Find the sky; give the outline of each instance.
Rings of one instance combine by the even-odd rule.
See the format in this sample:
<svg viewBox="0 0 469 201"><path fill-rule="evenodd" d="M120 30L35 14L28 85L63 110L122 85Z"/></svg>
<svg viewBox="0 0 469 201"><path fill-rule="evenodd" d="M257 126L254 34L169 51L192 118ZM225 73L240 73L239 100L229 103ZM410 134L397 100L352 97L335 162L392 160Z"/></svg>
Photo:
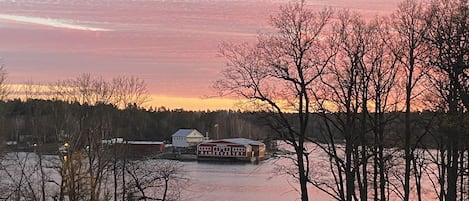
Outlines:
<svg viewBox="0 0 469 201"><path fill-rule="evenodd" d="M237 109L236 100L219 97L211 98L215 93L211 88L212 84L219 76L225 65L225 60L217 54L219 44L225 41L234 42L254 42L258 33L269 31L269 16L276 13L280 5L286 4L289 0L0 0L0 63L5 65L10 83L15 84L30 82L38 84L46 84L66 79L74 78L83 73L109 78L120 76L135 76L144 80L153 99L147 104L155 108L162 106L172 109L202 110L229 109ZM400 0L309 0L308 4L317 10L324 7L346 8L360 12L365 16L372 17L377 14L386 15L394 11Z"/></svg>

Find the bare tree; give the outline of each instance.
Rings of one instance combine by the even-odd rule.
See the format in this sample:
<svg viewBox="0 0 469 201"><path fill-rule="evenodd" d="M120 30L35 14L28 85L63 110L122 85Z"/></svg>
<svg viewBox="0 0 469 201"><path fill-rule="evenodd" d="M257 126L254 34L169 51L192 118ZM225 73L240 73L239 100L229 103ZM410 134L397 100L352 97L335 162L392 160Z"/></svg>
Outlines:
<svg viewBox="0 0 469 201"><path fill-rule="evenodd" d="M411 140L412 133L411 122L415 120L410 119L412 110L416 110L412 108L412 101L416 99L419 95L423 93L424 89L420 83L428 71L428 63L426 63L428 49L423 37L428 29L427 25L423 19L424 8L421 2L406 0L399 4L398 9L391 16L392 22L392 26L397 32L397 37L388 43L395 56L399 58L399 62L404 75L405 95L405 119L404 142L404 147L405 171L403 191L404 191L404 200L408 201L410 196L410 186L411 164L413 158L414 147L411 143L416 143L415 140ZM417 186L417 191L418 199L421 200L421 186ZM414 136L414 139L418 139L418 136Z"/></svg>
<svg viewBox="0 0 469 201"><path fill-rule="evenodd" d="M107 196L102 186L106 180L107 170L114 174L114 200L118 199L116 182L119 178L125 184L125 169L126 159L120 155L116 149L109 149L102 144L101 140L122 137L129 137L131 130L114 130L114 120L107 107L138 108L147 100L147 91L145 81L135 77L118 77L108 81L100 77L95 77L90 74L83 74L75 78L59 81L51 85L50 90L55 92L51 97L55 100L61 100L65 103L56 105L65 107L54 108L54 117L56 117L56 126L57 138L67 145L67 151L60 172L63 178L62 191L68 194L69 199L75 200L86 195L88 200L98 200ZM119 169L118 164L123 161L123 167ZM64 199L64 195L60 195L60 199ZM122 200L127 199L122 194ZM129 115L126 119L133 119ZM84 188L74 188L80 186Z"/></svg>
<svg viewBox="0 0 469 201"><path fill-rule="evenodd" d="M103 185L105 173L110 162L110 156L106 150L102 146L101 140L111 135L113 122L105 107L112 107L112 97L114 90L111 84L102 78L95 78L88 74L84 74L76 78L57 82L58 86L50 87L58 92L55 97L59 100L64 100L65 104L57 104L63 108L54 108L54 114L57 118L56 127L58 138L64 145L63 150L62 166L58 169L62 178L61 183L61 191L60 200L65 199L65 194L71 200L87 199L88 200L99 200L103 195Z"/></svg>
<svg viewBox="0 0 469 201"><path fill-rule="evenodd" d="M0 193L0 199L5 200L26 200L43 201L47 200L47 197L51 195L53 190L44 191L44 188L50 188L50 186L40 181L47 181L51 175L45 175L43 164L38 163L38 157L35 153L19 152L9 153L5 155L0 163L0 174L2 177L2 181L0 185L1 192Z"/></svg>
<svg viewBox="0 0 469 201"><path fill-rule="evenodd" d="M463 118L469 107L467 85L468 69L469 47L467 41L469 34L468 24L469 20L468 11L469 10L467 1L463 0L448 0L444 1L432 1L425 15L426 22L429 27L429 31L424 36L426 41L430 48L432 56L430 60L434 67L432 70L433 81L441 99L444 104L442 108L443 113L440 120L439 125L441 133L439 139L443 145L439 148L440 155L438 165L441 171L439 172L440 200L454 201L464 197L464 192L460 190L459 197L457 192L458 176L463 180L465 174L461 174L462 160L466 148L463 142L467 139L467 132L465 131Z"/></svg>
<svg viewBox="0 0 469 201"><path fill-rule="evenodd" d="M126 176L129 177L128 182L123 186L127 188L126 199L129 200L146 200L175 201L180 199L180 190L185 179L181 176L182 166L178 161L156 160L146 160L142 161L136 160L127 165Z"/></svg>
<svg viewBox="0 0 469 201"><path fill-rule="evenodd" d="M0 64L0 100L6 100L8 97L11 91L11 90L8 84L7 85L7 80L8 74L6 68L3 64Z"/></svg>
<svg viewBox="0 0 469 201"><path fill-rule="evenodd" d="M111 83L113 87L114 91L112 99L115 105L120 108L125 110L125 117L130 122L137 124L138 123L134 121L130 121L134 118L132 111L133 109L137 109L141 107L149 98L146 83L142 80L136 77L121 76L116 78L112 79ZM122 184L125 184L127 177L125 176L128 169L127 164L129 162L126 155L119 154L118 149L113 149L113 167L114 189L114 200L117 200L118 190L118 179L121 179ZM131 130L121 130L115 132L113 137L123 137L127 140L132 132ZM123 185L121 196L122 200L127 200L127 189L125 185ZM140 128L136 125L134 126L136 127Z"/></svg>
<svg viewBox="0 0 469 201"><path fill-rule="evenodd" d="M141 106L149 99L148 94L147 88L145 82L137 77L129 76L131 77L124 76L120 76L122 77L117 77L112 80L112 84L115 90L115 94L114 99L115 102L118 107L124 108L135 105L137 108Z"/></svg>
<svg viewBox="0 0 469 201"><path fill-rule="evenodd" d="M4 65L0 63L0 100L1 102L6 101L11 91L9 86L7 83L7 71ZM5 139L7 135L4 130L5 124L6 109L2 104L0 107L0 142L4 142ZM0 151L3 151L3 145L0 145Z"/></svg>
<svg viewBox="0 0 469 201"><path fill-rule="evenodd" d="M386 46L386 42L392 39L387 23L382 19L379 18L375 21L370 23L370 29L372 37L369 42L369 52L365 57L365 65L368 66L370 87L369 88L371 104L373 109L371 116L371 127L374 139L373 149L375 162L374 167L374 181L375 185L374 200L389 200L389 185L390 181L388 173L389 169L388 167L392 167L392 153L389 148L385 150L386 147L397 146L389 141L393 139L387 136L390 133L389 128L392 122L396 117L391 113L397 111L398 102L400 101L399 92L397 85L398 70L397 65L397 59ZM379 193L376 184L379 184Z"/></svg>
<svg viewBox="0 0 469 201"><path fill-rule="evenodd" d="M322 78L323 82L322 90L317 90L315 94L320 100L324 100L319 110L324 122L321 126L326 144L316 144L330 157L330 176L334 181L333 185L323 180L318 180L314 184L327 192L333 194L334 199L343 200L351 200L356 199L365 200L369 199L370 189L374 189L373 196L375 200L386 200L389 181L387 173L389 165L389 155L385 153L387 126L392 118L388 113L395 110L398 99L397 92L395 91L397 70L395 57L385 48L385 44L391 37L384 19L379 18L374 21L368 22L358 14L344 10L339 12L338 19L333 25L333 33L329 36L332 49L336 49L337 53L331 62ZM373 158L373 165L370 165L370 158Z"/></svg>
<svg viewBox="0 0 469 201"><path fill-rule="evenodd" d="M215 86L223 95L232 94L251 100L256 109L272 112L270 118L275 125L270 124L275 130L280 138L293 147L296 153L295 162L298 171L293 174L300 182L301 200L308 201L308 189L309 171L311 163L309 156L310 151L304 144L309 140L307 130L311 111L314 101L310 91L314 88L315 82L322 73L330 58L321 38L321 34L332 14L331 10L325 10L318 12L314 12L308 9L304 0L281 7L279 14L271 18L271 23L277 32L269 34L261 34L255 46L244 44L239 45L227 44L222 45L220 52L228 61L228 66L223 72L223 79L217 81ZM295 121L291 121L284 115L293 111L296 115Z"/></svg>
<svg viewBox="0 0 469 201"><path fill-rule="evenodd" d="M359 173L360 164L362 164L357 157L359 156L360 137L359 126L359 113L363 110L362 106L367 104L367 98L363 99L367 94L360 84L365 84L367 70L363 64L367 48L366 40L369 40L368 29L366 23L357 13L353 13L344 10L339 12L337 22L333 24L333 32L330 36L329 41L333 50L338 51L328 67L326 72L322 77L324 87L321 93L316 93L322 100L326 100L320 109L323 113L324 122L326 139L328 139L326 145L323 149L329 156L334 163L331 169L335 183L332 190L337 193L336 199L341 200L351 200L354 198L358 199L355 194L357 177ZM345 144L342 147L339 140L335 138L336 134L340 136ZM364 197L366 191L360 190L360 197ZM315 186L320 186L322 182L317 180ZM360 189L362 189L366 183L361 183ZM362 146L362 151L366 151L365 146ZM366 180L366 178L362 178L361 182Z"/></svg>

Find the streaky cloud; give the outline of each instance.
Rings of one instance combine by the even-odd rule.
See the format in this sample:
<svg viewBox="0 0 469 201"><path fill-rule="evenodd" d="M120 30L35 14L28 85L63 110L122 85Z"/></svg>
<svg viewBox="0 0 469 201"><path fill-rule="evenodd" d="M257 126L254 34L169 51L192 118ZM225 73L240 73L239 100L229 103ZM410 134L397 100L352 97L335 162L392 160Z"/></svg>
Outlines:
<svg viewBox="0 0 469 201"><path fill-rule="evenodd" d="M8 20L18 22L34 24L52 27L58 28L69 29L87 31L99 31L97 32L113 31L110 29L101 28L88 26L78 24L64 20L49 18L34 17L26 16L11 15L5 14L0 14L0 20Z"/></svg>

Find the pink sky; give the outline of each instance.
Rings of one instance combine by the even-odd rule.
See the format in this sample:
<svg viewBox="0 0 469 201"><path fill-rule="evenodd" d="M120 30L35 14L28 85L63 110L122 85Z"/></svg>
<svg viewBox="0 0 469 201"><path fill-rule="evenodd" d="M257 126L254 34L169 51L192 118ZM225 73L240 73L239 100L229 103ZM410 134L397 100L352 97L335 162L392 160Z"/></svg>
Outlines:
<svg viewBox="0 0 469 201"><path fill-rule="evenodd" d="M0 62L6 65L11 83L21 83L31 81L38 83L48 83L77 76L82 73L90 73L97 76L110 77L121 75L135 75L145 80L151 93L156 95L173 97L196 98L213 94L210 88L224 66L224 59L217 56L217 47L223 41L254 41L257 32L268 30L269 15L276 11L280 5L288 0L85 0L61 0L53 1L31 0L0 0ZM376 13L388 14L395 9L399 1L357 0L352 1L342 0L313 0L307 2L317 8L328 6L358 10L368 16L372 16Z"/></svg>

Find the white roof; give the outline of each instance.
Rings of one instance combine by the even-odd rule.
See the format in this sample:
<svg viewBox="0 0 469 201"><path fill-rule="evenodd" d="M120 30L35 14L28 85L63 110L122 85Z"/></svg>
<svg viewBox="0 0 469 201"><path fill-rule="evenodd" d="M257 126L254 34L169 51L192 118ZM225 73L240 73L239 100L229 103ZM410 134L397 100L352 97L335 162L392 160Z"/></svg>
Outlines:
<svg viewBox="0 0 469 201"><path fill-rule="evenodd" d="M233 143L248 145L264 145L264 143L257 141L252 140L244 138L231 138L229 139L224 139L222 140L227 141Z"/></svg>
<svg viewBox="0 0 469 201"><path fill-rule="evenodd" d="M102 143L105 144L115 144L119 143L119 144L124 142L124 139L122 138L111 138L113 139L108 139L102 140Z"/></svg>
<svg viewBox="0 0 469 201"><path fill-rule="evenodd" d="M163 142L155 141L127 141L127 144L145 145L160 145L164 144Z"/></svg>
<svg viewBox="0 0 469 201"><path fill-rule="evenodd" d="M124 143L128 144L145 145L157 145L164 144L163 142L155 141L126 141L122 139L124 138L112 138L114 139L104 140L100 141L104 144L124 144Z"/></svg>
<svg viewBox="0 0 469 201"><path fill-rule="evenodd" d="M202 143L215 143L223 141L236 144L249 145L264 145L264 143L257 141L252 140L244 138L230 138L228 139L213 140L205 141Z"/></svg>
<svg viewBox="0 0 469 201"><path fill-rule="evenodd" d="M195 129L180 129L171 136L175 137L173 136L187 137L187 136L192 134L195 133L197 135L199 135L203 137L203 136L200 132Z"/></svg>

